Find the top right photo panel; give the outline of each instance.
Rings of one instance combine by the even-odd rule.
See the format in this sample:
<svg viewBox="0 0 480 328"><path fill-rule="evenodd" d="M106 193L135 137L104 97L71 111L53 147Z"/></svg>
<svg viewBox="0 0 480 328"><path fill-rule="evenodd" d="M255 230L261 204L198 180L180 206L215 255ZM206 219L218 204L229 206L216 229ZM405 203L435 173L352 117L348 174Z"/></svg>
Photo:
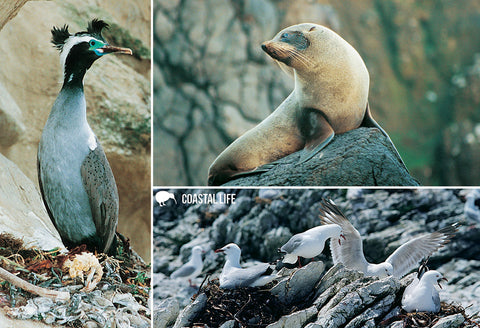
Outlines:
<svg viewBox="0 0 480 328"><path fill-rule="evenodd" d="M153 0L153 15L153 184L157 186L457 186L480 185L480 43L476 41L480 32L480 3L475 0L465 0L460 7L456 1L417 1L251 0L235 1L213 0Z"/></svg>

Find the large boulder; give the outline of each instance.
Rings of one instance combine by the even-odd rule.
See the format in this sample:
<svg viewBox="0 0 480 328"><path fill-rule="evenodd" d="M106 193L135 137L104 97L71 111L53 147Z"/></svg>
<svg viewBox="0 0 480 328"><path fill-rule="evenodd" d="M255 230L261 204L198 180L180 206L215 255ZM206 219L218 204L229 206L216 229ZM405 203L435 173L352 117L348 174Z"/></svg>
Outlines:
<svg viewBox="0 0 480 328"><path fill-rule="evenodd" d="M50 219L46 211L40 195L34 184L20 171L16 165L0 154L0 190L0 233L7 233L23 241L26 247L33 247L48 250L59 248L65 250L65 248L58 233Z"/></svg>

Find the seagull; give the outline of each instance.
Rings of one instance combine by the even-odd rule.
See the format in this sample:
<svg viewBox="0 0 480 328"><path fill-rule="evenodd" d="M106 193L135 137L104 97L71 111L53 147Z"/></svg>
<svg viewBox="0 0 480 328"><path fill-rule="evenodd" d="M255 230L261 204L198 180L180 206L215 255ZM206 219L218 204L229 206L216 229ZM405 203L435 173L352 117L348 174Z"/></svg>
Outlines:
<svg viewBox="0 0 480 328"><path fill-rule="evenodd" d="M345 267L363 272L366 276L376 276L383 277L392 275L400 279L414 267L424 258L429 256L449 241L457 231L456 224L447 226L437 231L417 237L409 241L398 248L383 262L379 264L373 264L366 261L363 251L362 238L359 233L338 208L332 200L323 200L322 205L321 214L322 222L326 224L337 224L342 227L346 240L342 245L331 244L332 257L335 264L339 263L343 263Z"/></svg>
<svg viewBox="0 0 480 328"><path fill-rule="evenodd" d="M465 195L466 201L464 207L464 213L466 217L471 219L475 221L476 222L480 222L480 209L478 205L476 203L477 200L480 200L480 191L476 189L472 189L474 190L469 190L467 194Z"/></svg>
<svg viewBox="0 0 480 328"><path fill-rule="evenodd" d="M312 228L304 232L296 234L290 238L288 242L279 249L279 252L287 253L282 261L285 263L294 264L298 259L299 266L301 266L300 261L300 257L307 258L312 258L320 254L324 248L325 241L330 238L338 238L338 243L341 244L340 237L345 238L342 232L341 226L337 224L329 224Z"/></svg>
<svg viewBox="0 0 480 328"><path fill-rule="evenodd" d="M405 289L402 299L402 308L408 312L431 312L436 313L440 311L440 299L439 294L434 285L436 282L441 289L440 281L443 280L448 281L440 272L433 270L427 271L420 275L420 269L419 271L420 277L415 277L411 284Z"/></svg>
<svg viewBox="0 0 480 328"><path fill-rule="evenodd" d="M241 268L240 263L241 248L233 242L215 251L215 253L224 253L226 256L226 261L219 278L221 288L228 289L234 289L240 287L258 287L263 286L277 278L277 275L270 275L271 271L270 265L267 263L262 263L246 268Z"/></svg>
<svg viewBox="0 0 480 328"><path fill-rule="evenodd" d="M189 261L187 262L176 270L169 277L173 279L179 278L188 279L191 288L195 286L192 283L192 279L198 276L202 271L203 267L202 254L205 251L199 246L193 247Z"/></svg>
<svg viewBox="0 0 480 328"><path fill-rule="evenodd" d="M404 294L410 293L409 291L415 288L425 272L429 271L429 269L426 265L429 259L429 257L423 261L420 266L417 272L417 273L412 281L406 288L404 292Z"/></svg>

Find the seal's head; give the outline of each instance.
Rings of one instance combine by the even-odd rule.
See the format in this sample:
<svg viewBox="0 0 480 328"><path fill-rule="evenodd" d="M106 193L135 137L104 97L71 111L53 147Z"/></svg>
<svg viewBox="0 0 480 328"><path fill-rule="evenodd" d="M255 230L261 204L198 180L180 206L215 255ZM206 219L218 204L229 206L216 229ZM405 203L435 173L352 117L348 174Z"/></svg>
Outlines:
<svg viewBox="0 0 480 328"><path fill-rule="evenodd" d="M273 39L262 44L262 48L269 56L293 70L295 81L295 89L296 97L302 107L313 108L323 111L332 122L341 122L346 116L350 117L349 122L355 122L351 126L333 126L336 133L341 133L358 127L362 121L368 100L369 78L368 71L361 57L353 47L335 32L323 26L310 23L304 23L286 28L279 32ZM352 113L356 117L352 120Z"/></svg>

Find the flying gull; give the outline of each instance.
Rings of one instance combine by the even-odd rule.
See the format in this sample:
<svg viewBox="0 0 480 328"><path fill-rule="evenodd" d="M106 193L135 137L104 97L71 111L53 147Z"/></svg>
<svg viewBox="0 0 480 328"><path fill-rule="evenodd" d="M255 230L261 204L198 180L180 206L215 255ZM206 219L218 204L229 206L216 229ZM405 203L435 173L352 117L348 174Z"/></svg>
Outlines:
<svg viewBox="0 0 480 328"><path fill-rule="evenodd" d="M362 238L360 234L345 216L331 200L323 200L322 205L321 214L322 222L326 224L337 224L342 227L346 240L341 246L336 243L331 243L332 258L335 264L342 263L348 268L360 271L369 276L377 276L384 277L388 275L392 275L398 278L402 277L410 271L424 258L428 257L445 244L450 241L457 230L456 225L447 226L437 231L414 238L396 249L383 263L377 264L373 264L366 261L363 251Z"/></svg>

